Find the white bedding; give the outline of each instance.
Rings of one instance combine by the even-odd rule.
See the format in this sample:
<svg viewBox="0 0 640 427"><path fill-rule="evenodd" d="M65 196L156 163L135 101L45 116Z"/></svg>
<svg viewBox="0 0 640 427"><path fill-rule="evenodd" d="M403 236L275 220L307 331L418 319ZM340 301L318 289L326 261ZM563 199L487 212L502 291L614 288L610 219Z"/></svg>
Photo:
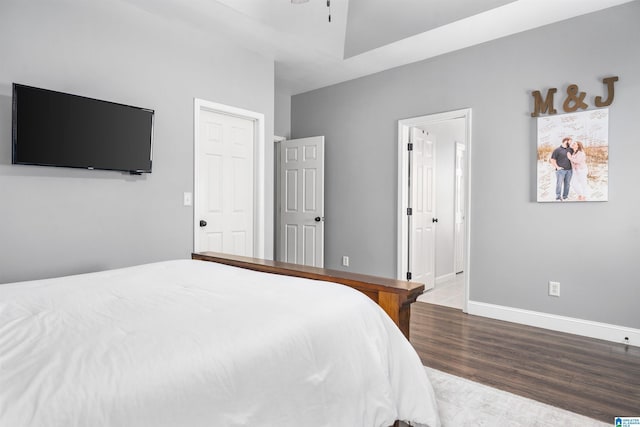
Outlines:
<svg viewBox="0 0 640 427"><path fill-rule="evenodd" d="M256 272L203 261L178 260L70 277L0 285L0 427L54 426L112 427L210 426L385 427L400 419L419 425L440 425L433 391L417 354L386 314L368 298L346 286Z"/></svg>

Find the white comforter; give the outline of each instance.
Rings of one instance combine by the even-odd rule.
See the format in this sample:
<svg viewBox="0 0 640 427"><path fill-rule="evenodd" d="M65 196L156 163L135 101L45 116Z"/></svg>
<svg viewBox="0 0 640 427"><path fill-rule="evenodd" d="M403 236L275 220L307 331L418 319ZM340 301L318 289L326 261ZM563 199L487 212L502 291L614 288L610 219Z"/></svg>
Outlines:
<svg viewBox="0 0 640 427"><path fill-rule="evenodd" d="M416 352L384 312L364 295L342 285L255 272L202 261L180 260L62 278L0 285L0 427L46 426L119 427L204 426L387 427L397 419L433 426L440 425L433 391Z"/></svg>

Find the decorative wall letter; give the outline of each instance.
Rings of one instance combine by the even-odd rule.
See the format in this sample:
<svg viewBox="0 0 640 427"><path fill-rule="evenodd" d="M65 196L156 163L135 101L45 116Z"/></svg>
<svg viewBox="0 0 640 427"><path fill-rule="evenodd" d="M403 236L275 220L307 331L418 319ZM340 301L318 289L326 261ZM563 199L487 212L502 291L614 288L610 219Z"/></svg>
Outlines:
<svg viewBox="0 0 640 427"><path fill-rule="evenodd" d="M608 77L603 79L603 83L607 85L608 98L603 102L602 99L599 95L595 99L595 107L602 107L609 106L613 102L614 96L614 82L618 81L618 76L614 76L612 77Z"/></svg>
<svg viewBox="0 0 640 427"><path fill-rule="evenodd" d="M533 91L532 94L534 98L534 112L530 114L533 117L538 117L542 113L555 114L558 112L553 108L554 99L554 95L557 91L557 88L550 88L547 92L546 98L543 103L540 91Z"/></svg>
<svg viewBox="0 0 640 427"><path fill-rule="evenodd" d="M567 91L567 97L563 105L564 112L575 112L578 108L585 109L589 106L585 103L583 101L586 95L586 92L580 92L578 95L578 86L574 84L568 86Z"/></svg>

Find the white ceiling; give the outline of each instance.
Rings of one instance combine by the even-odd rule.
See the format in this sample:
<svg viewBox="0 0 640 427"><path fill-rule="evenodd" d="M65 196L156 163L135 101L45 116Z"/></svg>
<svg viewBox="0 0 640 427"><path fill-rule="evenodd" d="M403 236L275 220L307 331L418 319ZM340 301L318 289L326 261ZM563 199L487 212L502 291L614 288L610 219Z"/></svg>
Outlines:
<svg viewBox="0 0 640 427"><path fill-rule="evenodd" d="M212 36L232 38L238 44L273 59L276 65L275 70L279 90L289 94L300 93L403 65L573 17L629 2L634 0L331 0L329 9L325 0L310 0L306 3L292 4L290 0L122 0L181 25L188 25Z"/></svg>

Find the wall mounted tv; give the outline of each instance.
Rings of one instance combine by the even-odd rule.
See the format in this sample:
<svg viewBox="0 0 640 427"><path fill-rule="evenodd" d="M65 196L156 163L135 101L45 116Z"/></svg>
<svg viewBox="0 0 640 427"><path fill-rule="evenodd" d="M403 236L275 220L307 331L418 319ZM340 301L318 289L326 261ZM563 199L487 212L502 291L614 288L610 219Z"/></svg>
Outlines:
<svg viewBox="0 0 640 427"><path fill-rule="evenodd" d="M49 166L122 171L133 174L150 173L152 168L152 147L154 110L136 107L64 93L13 83L12 154L12 164Z"/></svg>

